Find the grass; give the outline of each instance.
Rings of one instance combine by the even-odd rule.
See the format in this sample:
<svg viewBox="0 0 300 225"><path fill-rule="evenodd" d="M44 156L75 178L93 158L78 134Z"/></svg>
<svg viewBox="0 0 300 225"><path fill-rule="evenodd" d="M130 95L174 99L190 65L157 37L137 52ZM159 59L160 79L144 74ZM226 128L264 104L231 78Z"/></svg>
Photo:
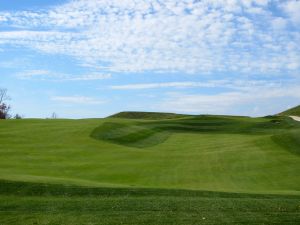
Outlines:
<svg viewBox="0 0 300 225"><path fill-rule="evenodd" d="M141 224L300 224L300 180L299 176L300 166L299 143L300 123L286 117L274 117L258 118L219 116L184 116L179 118L149 119L126 119L118 118L75 120L14 120L0 121L0 181L0 225L14 224Z"/></svg>
<svg viewBox="0 0 300 225"><path fill-rule="evenodd" d="M154 120L169 119L173 119L185 117L190 117L189 115L170 113L149 112L140 112L132 111L128 111L126 112L121 112L113 115L108 118L114 118L133 119L143 119Z"/></svg>
<svg viewBox="0 0 300 225"><path fill-rule="evenodd" d="M300 105L298 106L297 106L293 108L287 110L279 114L279 115L284 116L300 116Z"/></svg>
<svg viewBox="0 0 300 225"><path fill-rule="evenodd" d="M300 132L298 131L294 132L292 132L275 135L272 138L274 142L281 146L285 149L295 154L300 155Z"/></svg>
<svg viewBox="0 0 300 225"><path fill-rule="evenodd" d="M12 224L16 225L33 224L66 224L70 225L93 224L109 225L116 224L146 225L153 224L157 225L162 224L282 224L296 224L300 222L300 197L276 195L258 195L194 191L151 189L115 188L86 188L82 187L16 182L1 182L0 197L0 224Z"/></svg>
<svg viewBox="0 0 300 225"><path fill-rule="evenodd" d="M283 117L275 117L252 119L246 117L214 116L192 116L184 118L154 121L136 120L138 121L116 120L105 122L91 132L91 137L99 140L108 141L115 143L132 147L140 147L140 148L152 146L162 143L171 135L177 133L213 134L215 135L220 134L234 134L257 135L268 134L270 135L279 133L280 134L284 133L297 127L297 123L292 123L290 119Z"/></svg>

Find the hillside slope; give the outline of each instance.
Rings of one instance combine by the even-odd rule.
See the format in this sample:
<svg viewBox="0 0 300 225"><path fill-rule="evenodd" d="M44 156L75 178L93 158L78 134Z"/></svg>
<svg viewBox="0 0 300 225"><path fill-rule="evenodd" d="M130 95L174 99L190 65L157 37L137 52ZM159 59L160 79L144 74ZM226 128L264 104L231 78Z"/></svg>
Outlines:
<svg viewBox="0 0 300 225"><path fill-rule="evenodd" d="M91 132L91 137L100 140L106 141L131 147L137 147L141 148L153 146L162 143L168 139L171 135L181 133L198 134L199 136L205 134L216 134L214 135L226 134L234 136L240 134L248 135L259 134L281 134L298 126L285 117L271 117L268 119L254 118L231 116L215 116L203 115L201 116L191 116L179 119L151 121L143 121L145 120L136 121L124 120L126 121L112 120L107 120Z"/></svg>
<svg viewBox="0 0 300 225"><path fill-rule="evenodd" d="M37 224L76 225L88 224L101 225L166 225L181 225L204 224L211 225L252 224L300 224L300 180L299 176L300 166L300 123L285 116L279 117L254 118L222 116L191 116L177 119L154 120L109 118L105 119L63 120L12 120L0 121L0 224L7 225Z"/></svg>
<svg viewBox="0 0 300 225"><path fill-rule="evenodd" d="M295 107L294 107L278 114L278 115L285 116L300 116L300 105Z"/></svg>
<svg viewBox="0 0 300 225"><path fill-rule="evenodd" d="M234 192L279 193L298 193L300 189L299 173L300 169L300 158L296 150L299 143L296 139L300 129L300 123L284 117L262 118L230 117L220 116L197 116L183 119L161 120L146 120L114 119L62 120L13 120L1 121L0 132L0 179L24 181L71 184L90 186L123 187L174 188Z"/></svg>

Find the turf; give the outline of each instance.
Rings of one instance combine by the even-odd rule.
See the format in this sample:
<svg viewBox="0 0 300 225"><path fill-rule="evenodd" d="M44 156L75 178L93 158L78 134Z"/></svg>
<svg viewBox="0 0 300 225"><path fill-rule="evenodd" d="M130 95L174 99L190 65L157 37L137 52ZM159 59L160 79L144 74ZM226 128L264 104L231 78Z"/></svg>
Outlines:
<svg viewBox="0 0 300 225"><path fill-rule="evenodd" d="M91 137L100 140L108 141L133 147L147 147L159 144L165 141L167 137L174 133L217 134L266 134L286 133L287 131L297 127L297 123L292 123L287 117L270 117L267 119L251 119L246 117L214 116L191 116L183 118L169 120L149 121L140 121L142 120L135 121L121 120L106 122L102 124L91 132Z"/></svg>
<svg viewBox="0 0 300 225"><path fill-rule="evenodd" d="M285 111L280 113L279 115L284 116L300 116L300 105L295 107L294 107Z"/></svg>
<svg viewBox="0 0 300 225"><path fill-rule="evenodd" d="M153 189L113 188L89 188L70 186L38 184L34 183L8 182L1 182L0 197L0 224L12 224L16 225L33 224L66 224L70 225L93 224L109 225L116 224L146 225L173 224L250 224L296 224L300 222L300 197L277 195L257 195L213 192Z"/></svg>
<svg viewBox="0 0 300 225"><path fill-rule="evenodd" d="M143 119L154 120L169 119L173 119L185 117L190 117L190 115L180 114L170 113L152 112L143 112L131 111L127 111L125 112L121 112L108 117L109 118L114 118L133 119Z"/></svg>
<svg viewBox="0 0 300 225"><path fill-rule="evenodd" d="M262 118L219 116L184 116L175 118L153 119L126 119L118 118L75 120L14 120L0 121L0 188L0 225L13 224L300 224L300 164L299 143L300 123L289 118L278 116Z"/></svg>
<svg viewBox="0 0 300 225"><path fill-rule="evenodd" d="M281 146L285 149L295 154L300 155L300 132L298 131L294 132L292 132L275 135L272 138L274 142Z"/></svg>

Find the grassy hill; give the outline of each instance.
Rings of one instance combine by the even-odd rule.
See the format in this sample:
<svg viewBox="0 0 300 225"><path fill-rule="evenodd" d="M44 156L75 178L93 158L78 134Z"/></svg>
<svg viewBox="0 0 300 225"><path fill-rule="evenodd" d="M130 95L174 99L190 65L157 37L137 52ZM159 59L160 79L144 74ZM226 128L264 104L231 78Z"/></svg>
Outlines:
<svg viewBox="0 0 300 225"><path fill-rule="evenodd" d="M151 121L142 120L138 121L118 120L107 120L92 131L91 136L96 139L132 147L138 147L142 148L156 145L164 142L169 136L182 133L203 135L208 134L214 135L214 137L219 137L215 135L228 134L231 136L238 135L271 134L280 134L292 129L298 125L293 123L289 119L278 117L271 117L268 119L251 119L247 117L221 116L191 116L183 118L169 120Z"/></svg>
<svg viewBox="0 0 300 225"><path fill-rule="evenodd" d="M140 112L132 111L129 111L125 112L121 112L113 115L108 118L114 118L133 119L143 119L152 120L169 119L173 119L185 117L188 117L189 115L180 114L170 113L152 112Z"/></svg>
<svg viewBox="0 0 300 225"><path fill-rule="evenodd" d="M60 224L78 225L83 224L202 224L300 224L300 152L300 123L289 118L278 116L263 118L220 116L180 116L174 118L152 119L148 117L129 119L117 118L74 120L12 120L0 121L0 224Z"/></svg>
<svg viewBox="0 0 300 225"><path fill-rule="evenodd" d="M298 106L297 106L293 108L287 110L283 112L279 113L279 115L284 116L300 116L300 105Z"/></svg>

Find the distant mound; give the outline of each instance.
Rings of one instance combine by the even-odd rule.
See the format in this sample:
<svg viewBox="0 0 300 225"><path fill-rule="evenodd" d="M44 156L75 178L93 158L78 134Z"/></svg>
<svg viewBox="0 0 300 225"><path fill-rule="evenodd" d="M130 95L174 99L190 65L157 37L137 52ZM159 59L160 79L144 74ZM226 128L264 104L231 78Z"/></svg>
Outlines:
<svg viewBox="0 0 300 225"><path fill-rule="evenodd" d="M115 118L134 119L146 119L150 120L167 119L176 119L186 117L190 115L181 114L169 113L150 112L141 112L131 111L127 111L125 112L121 112L108 117L111 118Z"/></svg>
<svg viewBox="0 0 300 225"><path fill-rule="evenodd" d="M191 133L198 134L236 134L240 135L267 134L277 135L287 133L285 132L296 128L300 129L300 124L286 117L270 118L253 118L229 116L188 116L168 120L164 119L148 120L129 120L131 119L105 121L99 126L94 129L90 135L94 139L113 143L130 147L140 148L151 147L165 142L171 135L180 133L191 134ZM295 152L294 148L299 147L299 143L295 141L299 136L289 136L289 140L293 143L283 144L283 147L290 151ZM278 136L275 140L280 144L285 137L285 136ZM132 117L136 119L138 117Z"/></svg>
<svg viewBox="0 0 300 225"><path fill-rule="evenodd" d="M300 116L300 105L298 106L297 106L293 108L287 110L278 114L278 115L285 116Z"/></svg>
<svg viewBox="0 0 300 225"><path fill-rule="evenodd" d="M291 152L292 153L300 155L300 147L299 149L300 143L300 135L299 131L295 132L289 132L275 135L271 137L273 141L285 149Z"/></svg>

